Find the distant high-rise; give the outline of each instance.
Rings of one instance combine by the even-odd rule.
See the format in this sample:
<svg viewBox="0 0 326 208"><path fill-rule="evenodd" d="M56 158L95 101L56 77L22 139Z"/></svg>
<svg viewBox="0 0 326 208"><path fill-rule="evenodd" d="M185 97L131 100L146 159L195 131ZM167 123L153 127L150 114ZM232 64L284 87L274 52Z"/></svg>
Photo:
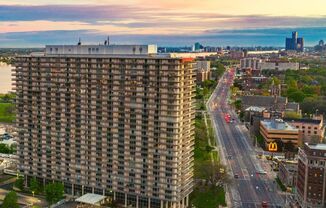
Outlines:
<svg viewBox="0 0 326 208"><path fill-rule="evenodd" d="M205 48L199 43L197 42L193 45L192 50L192 51L196 52L195 51L197 52L202 50Z"/></svg>
<svg viewBox="0 0 326 208"><path fill-rule="evenodd" d="M288 50L293 50L301 52L303 52L304 46L304 40L301 36L301 38L298 37L298 33L295 31L293 32L292 33L292 37L290 38L286 38L285 49Z"/></svg>
<svg viewBox="0 0 326 208"><path fill-rule="evenodd" d="M320 40L318 45L322 47L323 45L324 47L324 41L322 40Z"/></svg>
<svg viewBox="0 0 326 208"><path fill-rule="evenodd" d="M66 193L72 195L82 195L86 193L94 193L108 196L124 207L151 208L183 208L189 206L189 198L193 185L194 112L193 103L195 74L193 58L172 58L167 55L156 55L157 49L156 45L109 45L107 41L105 45L59 45L47 46L44 54L37 53L17 57L15 74L17 102L17 122L19 143L17 147L17 153L19 157L19 171L28 180L34 177L44 184L54 181L62 181Z"/></svg>

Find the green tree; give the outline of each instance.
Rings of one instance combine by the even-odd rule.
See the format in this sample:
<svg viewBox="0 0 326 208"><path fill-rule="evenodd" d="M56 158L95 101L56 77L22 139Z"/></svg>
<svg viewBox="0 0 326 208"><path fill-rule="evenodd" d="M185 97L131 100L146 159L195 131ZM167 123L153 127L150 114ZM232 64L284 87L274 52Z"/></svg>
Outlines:
<svg viewBox="0 0 326 208"><path fill-rule="evenodd" d="M13 153L13 149L8 146L9 145L4 144L0 144L0 153L7 154L12 154Z"/></svg>
<svg viewBox="0 0 326 208"><path fill-rule="evenodd" d="M273 78L272 78L275 86L276 85L282 84L281 83L280 79L274 76L273 75Z"/></svg>
<svg viewBox="0 0 326 208"><path fill-rule="evenodd" d="M237 110L241 110L241 100L236 100L234 103L234 105Z"/></svg>
<svg viewBox="0 0 326 208"><path fill-rule="evenodd" d="M302 118L302 117L299 113L291 111L286 111L285 114L285 118L298 119Z"/></svg>
<svg viewBox="0 0 326 208"><path fill-rule="evenodd" d="M63 198L64 191L64 187L62 183L61 183L55 182L57 183L53 183L46 185L45 190L46 200L50 203L48 204L53 204L59 201Z"/></svg>
<svg viewBox="0 0 326 208"><path fill-rule="evenodd" d="M297 81L293 79L290 79L288 82L288 87L291 88L297 89L298 87Z"/></svg>
<svg viewBox="0 0 326 208"><path fill-rule="evenodd" d="M19 206L17 202L18 201L18 197L15 191L10 191L5 197L2 205L1 208L19 208Z"/></svg>
<svg viewBox="0 0 326 208"><path fill-rule="evenodd" d="M309 86L305 85L302 89L302 90L305 95L310 95L311 96L315 94L316 94L316 90L314 86Z"/></svg>
<svg viewBox="0 0 326 208"><path fill-rule="evenodd" d="M14 186L19 189L22 190L24 189L24 181L23 177L19 176L17 180L15 181Z"/></svg>
<svg viewBox="0 0 326 208"><path fill-rule="evenodd" d="M203 96L206 97L209 93L209 89L206 87L204 87L203 92Z"/></svg>
<svg viewBox="0 0 326 208"><path fill-rule="evenodd" d="M299 103L303 102L304 98L305 100L305 95L302 91L298 90L295 91L291 93L288 92L288 96L290 99L291 100L296 101L294 102L299 102Z"/></svg>
<svg viewBox="0 0 326 208"><path fill-rule="evenodd" d="M37 178L32 178L30 182L30 188L31 192L37 194L41 192L41 187L40 183L35 179Z"/></svg>

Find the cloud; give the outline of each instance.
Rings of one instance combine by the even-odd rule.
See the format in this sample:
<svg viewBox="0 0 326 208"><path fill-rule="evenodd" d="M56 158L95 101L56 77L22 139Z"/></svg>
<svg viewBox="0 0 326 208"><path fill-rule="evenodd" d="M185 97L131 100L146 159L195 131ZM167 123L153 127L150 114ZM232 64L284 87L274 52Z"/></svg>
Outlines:
<svg viewBox="0 0 326 208"><path fill-rule="evenodd" d="M26 38L26 40L14 40L26 45L33 44L46 45L45 37L50 42L59 40L66 41L72 41L79 35L84 36L89 35L91 40L96 41L97 38L109 35L124 43L131 40L143 43L157 42L161 45L175 44L180 45L189 44L194 40L215 44L221 43L231 45L235 43L243 45L239 40L246 41L246 45L255 44L249 38L255 38L258 44L268 45L270 41L272 45L283 45L283 38L294 28L311 28L307 31L307 38L323 38L324 32L313 29L326 27L326 16L311 17L289 16L274 16L261 14L249 15L251 14L220 13L223 9L203 11L204 9L195 7L199 1L191 0L174 1L162 0L149 5L149 0L127 0L118 5L116 1L92 0L95 4L81 5L68 0L66 5L61 4L49 5L49 0L44 0L42 5L37 5L41 2L35 0L31 0L35 5L0 5L0 37L12 40L9 35L16 37ZM204 0L206 6L216 0ZM40 40L33 38L30 34L35 34ZM261 42L268 36L272 41L265 39L266 43ZM231 38L235 38L237 42L232 42ZM71 37L71 39L65 39L64 36ZM314 31L316 35L308 33ZM87 2L83 0L81 4ZM6 42L1 44L9 44Z"/></svg>
<svg viewBox="0 0 326 208"><path fill-rule="evenodd" d="M179 11L175 9L163 9L147 6L136 5L131 4L131 6L125 5L59 5L39 5L33 6L11 5L4 5L0 6L0 24L3 28L2 32L12 32L37 31L52 30L67 30L70 24L71 30L97 30L101 33L106 33L110 32L124 34L124 33L137 34L155 34L159 33L166 34L187 34L191 33L198 34L212 31L230 29L257 28L298 27L326 26L326 20L325 16L317 17L306 17L255 15L243 15L221 14L214 12L199 12ZM170 1L164 1L160 3L168 4Z"/></svg>
<svg viewBox="0 0 326 208"><path fill-rule="evenodd" d="M237 30L225 30L217 31L214 33L199 34L177 35L173 34L167 35L134 35L130 34L114 35L110 35L111 42L115 44L157 44L160 46L189 46L196 42L200 42L205 45L218 46L259 46L284 46L284 41L286 36L289 36L291 31L294 30L298 31L300 36L305 38L306 45L316 45L320 39L326 38L326 27L320 27L318 28L287 28L265 29ZM97 33L97 31L91 30L77 30L73 31L59 30L53 31L17 32L0 34L0 40L3 39L7 41L0 42L0 47L43 47L47 44L76 44L80 36L83 43L98 44L106 39L106 35Z"/></svg>
<svg viewBox="0 0 326 208"><path fill-rule="evenodd" d="M115 20L131 18L138 18L142 17L142 12L146 11L145 9L139 10L141 9L135 7L129 6L122 6L117 5L103 6L76 5L45 5L35 6L7 5L2 5L0 8L0 21L29 21L40 20L63 21L78 21L91 22L99 20L104 20L106 19Z"/></svg>

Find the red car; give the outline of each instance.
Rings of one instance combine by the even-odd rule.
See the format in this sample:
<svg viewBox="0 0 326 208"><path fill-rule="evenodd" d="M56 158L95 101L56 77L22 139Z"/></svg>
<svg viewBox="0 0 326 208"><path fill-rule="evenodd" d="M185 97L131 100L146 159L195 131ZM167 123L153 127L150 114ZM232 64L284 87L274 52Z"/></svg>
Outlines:
<svg viewBox="0 0 326 208"><path fill-rule="evenodd" d="M262 208L267 208L268 207L268 203L266 201L262 201Z"/></svg>
<svg viewBox="0 0 326 208"><path fill-rule="evenodd" d="M231 119L231 118L230 114L226 113L224 117L226 122L229 123L230 123Z"/></svg>

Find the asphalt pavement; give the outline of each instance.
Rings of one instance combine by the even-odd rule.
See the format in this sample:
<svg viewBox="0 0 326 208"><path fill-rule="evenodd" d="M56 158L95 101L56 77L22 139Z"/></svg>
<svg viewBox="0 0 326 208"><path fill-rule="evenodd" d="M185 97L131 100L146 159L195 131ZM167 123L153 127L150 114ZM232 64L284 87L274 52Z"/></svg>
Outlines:
<svg viewBox="0 0 326 208"><path fill-rule="evenodd" d="M279 191L273 179L266 174L259 174L258 172L263 170L267 172L271 170L263 169L267 166L262 166L256 156L256 152L245 129L237 117L236 113L228 103L228 95L233 82L234 74L235 73L234 69L230 69L224 74L212 95L207 104L208 110L216 130L217 142L219 144L222 162L226 164L229 170L230 175L233 179L231 184L228 185L228 195L231 203L230 207L262 207L262 201L267 202L268 207L284 207L285 200L283 195ZM229 124L225 118L226 115L230 115L231 119Z"/></svg>

